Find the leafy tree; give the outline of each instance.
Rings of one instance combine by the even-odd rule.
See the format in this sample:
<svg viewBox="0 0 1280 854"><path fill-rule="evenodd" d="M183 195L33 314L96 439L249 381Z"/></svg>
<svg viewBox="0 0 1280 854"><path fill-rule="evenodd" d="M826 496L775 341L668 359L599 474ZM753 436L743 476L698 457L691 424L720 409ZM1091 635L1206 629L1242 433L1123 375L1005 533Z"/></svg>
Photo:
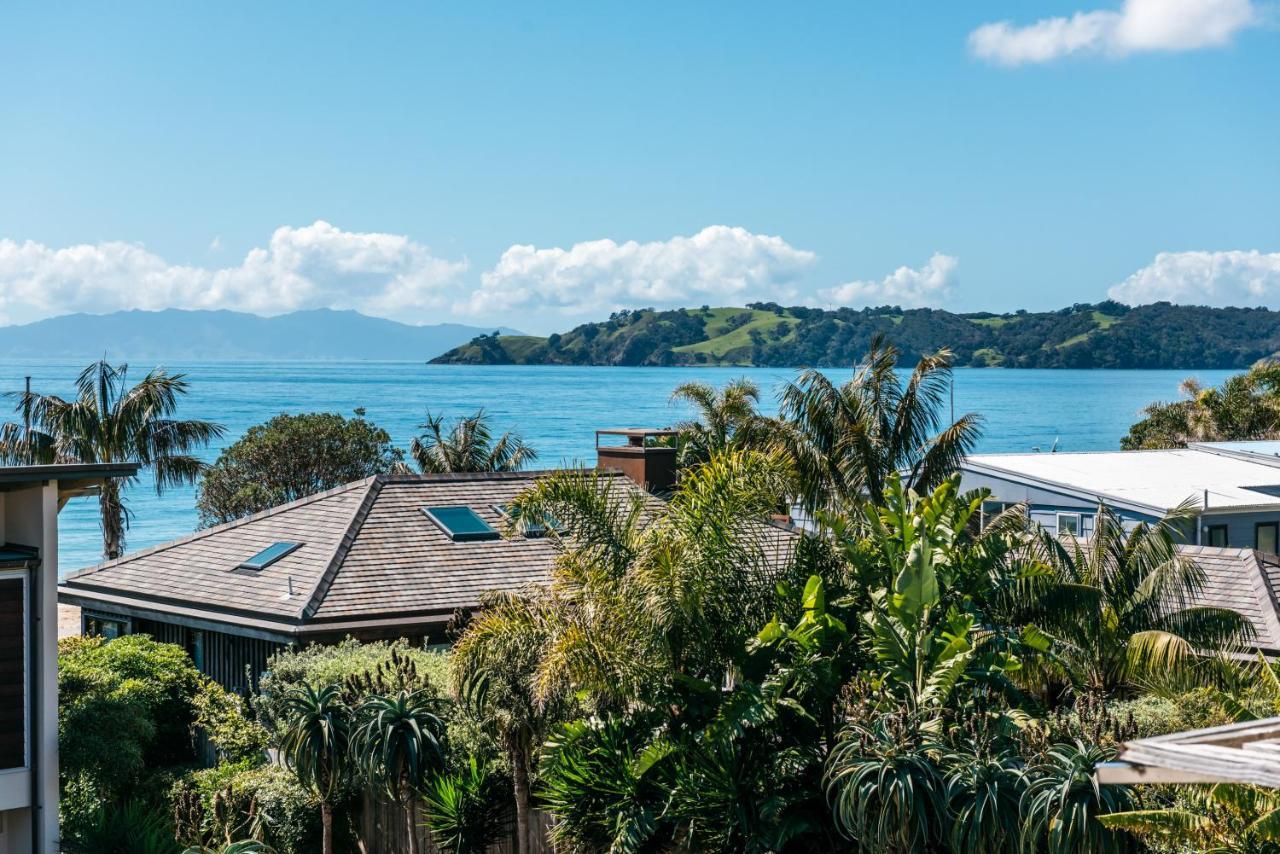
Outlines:
<svg viewBox="0 0 1280 854"><path fill-rule="evenodd" d="M951 375L951 352L944 350L922 358L904 384L896 371L901 352L877 338L851 381L839 386L818 370L806 370L781 392L781 414L788 427L779 438L793 458L800 477L802 503L811 510L852 506L865 497L875 504L883 503L889 477L905 471L907 487L927 491L951 474L976 442L980 432L980 417L969 413L948 424L944 418Z"/></svg>
<svg viewBox="0 0 1280 854"><path fill-rule="evenodd" d="M335 413L312 413L296 415L282 414L248 429L243 437L224 450L201 477L197 505L202 527L219 524L374 475L397 471L403 467L403 453L394 447L386 431L359 417L349 419Z"/></svg>
<svg viewBox="0 0 1280 854"><path fill-rule="evenodd" d="M1193 604L1205 581L1202 568L1177 550L1178 533L1194 516L1189 508L1180 508L1154 524L1141 523L1127 532L1123 521L1109 507L1099 505L1091 539L1066 538L1050 542L1047 550L1055 575L1041 591L1030 613L1054 636L1053 653L1079 691L1110 697L1148 682L1185 683L1203 663L1199 653L1232 648L1252 637L1251 626L1241 614L1231 609Z"/></svg>
<svg viewBox="0 0 1280 854"><path fill-rule="evenodd" d="M510 762L517 826L517 851L524 854L531 850L531 778L536 748L558 714L558 697L536 695L533 679L549 637L546 621L547 614L539 601L507 594L492 594L485 600L483 610L469 623L455 645L453 656L455 691L464 705L494 730Z"/></svg>
<svg viewBox="0 0 1280 854"><path fill-rule="evenodd" d="M303 785L312 791L320 801L322 824L322 851L327 854L333 853L333 800L342 787L349 773L348 765L353 717L351 709L342 701L340 689L334 684L317 691L306 685L289 699L292 718L280 741L279 748L285 763Z"/></svg>
<svg viewBox="0 0 1280 854"><path fill-rule="evenodd" d="M76 379L76 398L69 400L36 392L14 392L21 421L0 426L0 460L25 464L135 462L153 471L157 493L174 486L193 483L206 466L192 452L223 435L223 428L209 421L174 418L180 398L190 389L185 377L156 368L131 387L128 382L128 365L112 365L103 359L86 367ZM115 559L123 554L129 515L120 480L107 478L100 489L99 502L105 559Z"/></svg>
<svg viewBox="0 0 1280 854"><path fill-rule="evenodd" d="M1101 786L1094 775L1096 765L1109 758L1107 752L1096 746L1077 743L1054 746L1033 770L1033 777L1024 796L1025 834L1030 839L1039 841L1048 854L1068 854L1083 851L1111 854L1135 849L1131 839L1124 834L1109 829L1102 821L1105 815L1128 811L1134 805L1131 790L1120 786Z"/></svg>
<svg viewBox="0 0 1280 854"><path fill-rule="evenodd" d="M429 775L444 769L445 749L442 743L445 725L432 709L438 704L423 692L404 690L392 696L369 696L359 708L360 723L352 738L352 745L366 779L380 787L391 799L405 807L410 854L417 854L419 848L414 795L422 789Z"/></svg>
<svg viewBox="0 0 1280 854"><path fill-rule="evenodd" d="M495 441L487 413L482 409L472 415L459 418L447 428L443 416L435 416L428 412L425 423L418 426L426 432L412 441L409 452L423 473L517 471L537 457L536 451L526 444L519 435L509 432L504 433Z"/></svg>
<svg viewBox="0 0 1280 854"><path fill-rule="evenodd" d="M706 462L715 455L763 441L767 432L767 421L758 414L759 387L743 377L717 389L708 383L692 382L681 384L671 393L671 401L684 403L693 406L696 418L675 425L680 433L680 465L685 466Z"/></svg>
<svg viewBox="0 0 1280 854"><path fill-rule="evenodd" d="M1184 447L1191 442L1265 439L1280 435L1280 365L1269 362L1229 378L1221 387L1206 387L1194 378L1187 378L1181 385L1183 400L1165 403L1153 403L1144 409L1144 418L1130 427L1128 434L1121 441L1121 448L1128 450Z"/></svg>
<svg viewBox="0 0 1280 854"><path fill-rule="evenodd" d="M1179 803L1163 808L1121 811L1098 817L1099 824L1109 829L1125 831L1150 844L1190 851L1211 851L1217 854L1255 854L1280 851L1280 795L1271 790L1236 784L1216 784L1211 786L1187 786L1181 788Z"/></svg>
<svg viewBox="0 0 1280 854"><path fill-rule="evenodd" d="M511 802L503 795L507 784L500 775L471 756L465 766L457 772L435 776L430 779L423 793L427 825L437 845L450 854L481 854L502 835Z"/></svg>

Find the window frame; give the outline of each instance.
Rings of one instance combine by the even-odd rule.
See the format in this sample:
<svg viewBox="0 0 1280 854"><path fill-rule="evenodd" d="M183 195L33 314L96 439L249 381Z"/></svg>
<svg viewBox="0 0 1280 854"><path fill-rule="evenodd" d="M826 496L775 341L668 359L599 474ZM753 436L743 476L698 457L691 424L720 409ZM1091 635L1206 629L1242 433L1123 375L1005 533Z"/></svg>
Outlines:
<svg viewBox="0 0 1280 854"><path fill-rule="evenodd" d="M1223 548L1229 548L1229 526L1225 524L1217 524L1205 526L1205 545L1210 547ZM1223 542L1221 546L1213 546L1212 543L1213 536L1216 531L1222 531Z"/></svg>
<svg viewBox="0 0 1280 854"><path fill-rule="evenodd" d="M29 772L32 768L32 680L31 665L32 661L31 646L31 574L27 568L0 570L0 581L11 580L18 580L21 584L22 632L22 678L23 758L22 765L0 768L0 775L17 772Z"/></svg>
<svg viewBox="0 0 1280 854"><path fill-rule="evenodd" d="M1267 554L1275 554L1280 553L1280 522L1274 521L1255 523L1254 527L1255 531L1254 543L1255 550L1262 551L1259 541L1260 532L1264 528L1270 528L1274 533L1274 540L1276 551L1268 551Z"/></svg>
<svg viewBox="0 0 1280 854"><path fill-rule="evenodd" d="M1060 536L1064 533L1062 527L1062 520L1065 518L1072 518L1075 522L1075 531L1067 532L1071 536L1078 538L1082 537L1082 514L1079 512L1063 512L1055 511L1055 527L1057 535Z"/></svg>
<svg viewBox="0 0 1280 854"><path fill-rule="evenodd" d="M82 610L81 619L81 634L88 637L101 637L107 641L114 640L102 633L92 634L88 631L90 621L101 623L107 622L119 624L121 631L114 637L124 637L133 633L133 619L125 615L114 614L106 612L90 610Z"/></svg>

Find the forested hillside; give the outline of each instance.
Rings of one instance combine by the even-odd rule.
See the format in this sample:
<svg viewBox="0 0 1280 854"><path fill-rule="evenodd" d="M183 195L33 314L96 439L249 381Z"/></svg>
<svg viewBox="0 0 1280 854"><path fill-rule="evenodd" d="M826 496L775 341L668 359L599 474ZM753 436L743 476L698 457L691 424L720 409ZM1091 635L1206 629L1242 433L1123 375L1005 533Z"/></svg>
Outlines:
<svg viewBox="0 0 1280 854"><path fill-rule="evenodd" d="M1134 308L1110 301L1094 305L1079 304L1054 312L977 313L959 314L941 310L891 307L828 310L757 302L744 308L645 309L613 313L607 321L586 324L550 337L483 335L432 360L438 363L485 364L838 366L855 363L876 335L883 335L910 355L950 347L958 365L1059 368L1243 368L1280 351L1280 312L1263 309L1181 306L1159 303Z"/></svg>

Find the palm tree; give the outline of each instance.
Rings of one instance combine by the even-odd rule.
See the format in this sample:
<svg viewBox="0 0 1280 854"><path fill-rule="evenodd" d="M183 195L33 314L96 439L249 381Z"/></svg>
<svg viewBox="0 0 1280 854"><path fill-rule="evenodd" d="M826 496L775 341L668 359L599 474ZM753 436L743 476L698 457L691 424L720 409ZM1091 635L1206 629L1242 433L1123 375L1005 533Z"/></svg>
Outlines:
<svg viewBox="0 0 1280 854"><path fill-rule="evenodd" d="M1117 812L1099 817L1098 821L1107 828L1126 831L1165 850L1210 851L1220 854L1245 854L1262 851L1275 851L1280 840L1280 792L1239 784L1220 783L1210 786L1187 786L1182 789L1183 805L1152 809Z"/></svg>
<svg viewBox="0 0 1280 854"><path fill-rule="evenodd" d="M781 497L794 487L789 462L781 453L741 450L720 455L690 471L667 504L652 502L608 476L586 471L566 471L540 480L514 503L522 519L556 519L572 536L557 539L563 550L552 570L552 636L537 675L539 689L548 695L570 689L587 697L595 707L619 710L638 698L651 698L674 678L707 679L718 684L734 669L753 630L773 616L780 581L804 582L808 572L785 577L792 565L790 555L774 552L766 523Z"/></svg>
<svg viewBox="0 0 1280 854"><path fill-rule="evenodd" d="M285 763L303 785L316 795L321 805L323 854L333 854L333 801L347 777L352 718L352 711L342 700L340 687L331 684L317 692L309 685L303 685L302 689L288 698L286 706L290 714L287 727L280 739L279 749Z"/></svg>
<svg viewBox="0 0 1280 854"><path fill-rule="evenodd" d="M1152 680L1168 684L1194 678L1200 654L1231 649L1252 637L1252 625L1234 610L1193 604L1206 579L1197 563L1179 553L1176 545L1180 532L1195 521L1191 507L1180 507L1155 524L1140 523L1127 533L1122 519L1104 505L1098 507L1091 539L1065 537L1050 541L1044 551L1053 568L1053 578L1045 584L1030 611L1054 637L1054 653L1077 689L1105 698Z"/></svg>
<svg viewBox="0 0 1280 854"><path fill-rule="evenodd" d="M129 386L127 364L113 365L103 359L86 367L76 379L77 396L71 400L29 391L9 393L18 400L16 411L22 416L21 423L8 423L0 427L0 460L28 464L134 462L153 470L158 494L168 487L194 483L206 465L191 452L224 434L223 427L209 421L174 419L180 397L189 390L184 374L170 374L157 367L135 385ZM105 558L114 559L122 554L129 515L119 480L107 479L100 488L99 499Z"/></svg>
<svg viewBox="0 0 1280 854"><path fill-rule="evenodd" d="M676 424L680 434L680 465L687 466L705 462L715 455L731 449L746 446L764 438L769 420L761 417L757 410L760 392L756 384L745 378L739 378L718 389L708 383L692 382L681 384L671 393L670 401L688 404L694 408L697 418Z"/></svg>
<svg viewBox="0 0 1280 854"><path fill-rule="evenodd" d="M511 766L517 826L517 852L525 854L531 850L531 776L536 748L558 716L557 698L537 697L532 681L548 639L547 614L538 599L495 593L486 598L483 609L468 625L452 651L451 660L454 671L455 692L469 709L492 729L505 750Z"/></svg>
<svg viewBox="0 0 1280 854"><path fill-rule="evenodd" d="M778 437L793 457L803 485L802 502L808 510L830 509L865 498L876 504L883 504L886 483L893 473L903 472L907 488L927 492L952 473L980 436L980 417L969 413L948 424L943 416L951 379L951 352L944 350L922 357L904 384L895 372L902 352L877 338L851 381L838 386L818 370L806 370L782 391L780 410L788 428Z"/></svg>
<svg viewBox="0 0 1280 854"><path fill-rule="evenodd" d="M358 711L362 722L352 737L352 744L359 764L369 780L376 782L393 801L405 807L410 854L418 854L419 848L414 796L423 786L428 776L443 770L445 758L443 743L445 724L432 710L434 702L425 691L403 690L392 696L374 695L366 698Z"/></svg>
<svg viewBox="0 0 1280 854"><path fill-rule="evenodd" d="M537 452L527 445L517 433L505 432L495 441L489 425L489 415L482 409L469 416L462 417L446 428L443 417L427 413L426 421L418 427L427 432L411 441L410 453L423 473L515 471L537 458Z"/></svg>

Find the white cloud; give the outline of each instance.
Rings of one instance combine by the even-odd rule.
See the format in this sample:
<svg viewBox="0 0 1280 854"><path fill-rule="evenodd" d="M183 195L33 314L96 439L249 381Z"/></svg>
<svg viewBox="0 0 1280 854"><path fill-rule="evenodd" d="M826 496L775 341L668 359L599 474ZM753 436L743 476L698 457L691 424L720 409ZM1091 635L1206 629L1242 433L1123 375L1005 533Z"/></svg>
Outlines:
<svg viewBox="0 0 1280 854"><path fill-rule="evenodd" d="M531 245L513 245L505 251L496 265L482 275L480 287L457 310L473 314L486 314L523 308L556 309L568 314L597 312L625 307L691 305L717 301L736 304L755 299L789 299L795 297L794 282L816 257L812 252L794 248L780 237L754 234L742 228L715 225L690 236L677 236L665 241L617 243L608 239L578 243L567 249L557 247L540 249Z"/></svg>
<svg viewBox="0 0 1280 854"><path fill-rule="evenodd" d="M1263 253L1256 251L1194 251L1186 252L1159 253L1150 265L1139 270L1109 290L1111 299L1133 305L1162 301L1187 304L1204 304L1220 306L1261 306L1280 307L1280 253Z"/></svg>
<svg viewBox="0 0 1280 854"><path fill-rule="evenodd" d="M958 258L936 252L923 267L916 269L902 266L880 280L851 281L818 292L826 303L842 306L881 305L891 304L909 307L936 306L949 298L957 281Z"/></svg>
<svg viewBox="0 0 1280 854"><path fill-rule="evenodd" d="M427 247L399 234L345 232L322 220L305 227L281 227L274 232L266 248L253 248L238 266L219 268L174 265L136 243L110 242L54 248L35 242L0 239L0 322L21 322L69 312L98 313L122 309L223 308L269 314L312 308L353 308L370 314L416 320L428 319L427 311L448 305L448 291L468 263L436 258Z"/></svg>
<svg viewBox="0 0 1280 854"><path fill-rule="evenodd" d="M1124 0L1119 11L1106 10L1078 12L1070 17L1045 18L1023 27L1007 21L984 24L969 34L969 49L977 57L1005 66L1045 62L1071 55L1088 54L1118 57L1141 51L1172 51L1200 49L1228 45L1237 32L1260 23L1262 17L1252 0Z"/></svg>

